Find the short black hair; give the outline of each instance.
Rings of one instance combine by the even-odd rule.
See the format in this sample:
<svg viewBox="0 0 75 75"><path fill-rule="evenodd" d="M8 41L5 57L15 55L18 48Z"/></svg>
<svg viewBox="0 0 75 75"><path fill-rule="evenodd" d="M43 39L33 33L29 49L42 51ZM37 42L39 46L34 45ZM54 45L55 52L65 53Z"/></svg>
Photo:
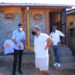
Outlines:
<svg viewBox="0 0 75 75"><path fill-rule="evenodd" d="M18 27L20 26L24 26L23 25L22 23L19 23Z"/></svg>

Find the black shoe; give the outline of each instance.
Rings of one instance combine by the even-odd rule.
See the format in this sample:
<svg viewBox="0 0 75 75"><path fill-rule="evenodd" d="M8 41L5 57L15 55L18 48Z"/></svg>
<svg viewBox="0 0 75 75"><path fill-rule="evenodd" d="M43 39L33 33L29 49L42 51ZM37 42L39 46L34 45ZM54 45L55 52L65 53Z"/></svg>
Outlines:
<svg viewBox="0 0 75 75"><path fill-rule="evenodd" d="M18 71L19 74L22 75L23 75L23 72L22 71Z"/></svg>

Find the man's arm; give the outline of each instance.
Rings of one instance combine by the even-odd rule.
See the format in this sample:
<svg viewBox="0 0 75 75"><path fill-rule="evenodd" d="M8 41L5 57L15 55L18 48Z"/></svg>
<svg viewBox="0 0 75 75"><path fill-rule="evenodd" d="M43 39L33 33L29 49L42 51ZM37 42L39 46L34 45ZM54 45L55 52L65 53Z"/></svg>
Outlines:
<svg viewBox="0 0 75 75"><path fill-rule="evenodd" d="M26 45L26 41L25 40L21 40L19 41L23 42L24 46Z"/></svg>
<svg viewBox="0 0 75 75"><path fill-rule="evenodd" d="M15 40L11 40L20 48L22 47L18 44L17 43Z"/></svg>
<svg viewBox="0 0 75 75"><path fill-rule="evenodd" d="M15 35L15 31L13 31L12 37L12 41L20 48L22 47L19 45L18 44L15 40L16 36Z"/></svg>
<svg viewBox="0 0 75 75"><path fill-rule="evenodd" d="M25 31L24 33L23 40L20 39L21 43L22 41L24 45L24 49L25 49L26 43L25 39L26 35L25 37Z"/></svg>
<svg viewBox="0 0 75 75"><path fill-rule="evenodd" d="M61 37L65 37L64 32L63 34L60 30L60 35Z"/></svg>
<svg viewBox="0 0 75 75"><path fill-rule="evenodd" d="M61 40L61 44L65 44L65 37L64 33L60 32Z"/></svg>
<svg viewBox="0 0 75 75"><path fill-rule="evenodd" d="M17 46L17 42L13 39L12 40Z"/></svg>
<svg viewBox="0 0 75 75"><path fill-rule="evenodd" d="M13 31L12 36L12 40L17 46L17 42L15 40L16 36L15 35L15 31Z"/></svg>
<svg viewBox="0 0 75 75"><path fill-rule="evenodd" d="M47 41L47 44L45 49L46 49L52 46L53 42L51 38L49 38L45 41Z"/></svg>

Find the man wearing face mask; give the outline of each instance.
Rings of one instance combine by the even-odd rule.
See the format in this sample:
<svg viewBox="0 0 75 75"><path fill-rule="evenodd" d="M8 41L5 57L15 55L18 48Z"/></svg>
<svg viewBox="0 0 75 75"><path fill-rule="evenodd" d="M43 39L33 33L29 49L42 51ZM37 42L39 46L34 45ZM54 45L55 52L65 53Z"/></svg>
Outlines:
<svg viewBox="0 0 75 75"><path fill-rule="evenodd" d="M51 39L52 37L53 42L53 46L52 46L55 58L54 68L55 67L59 67L57 68L61 67L60 60L60 41L61 43L60 37L65 37L65 35L60 31L56 29L56 25L53 25L51 34L50 35Z"/></svg>
<svg viewBox="0 0 75 75"><path fill-rule="evenodd" d="M14 57L13 66L13 70L12 75L15 75L16 69L17 61L18 59L18 70L19 74L21 74L22 75L23 73L21 69L21 65L23 52L24 48L25 38L25 32L23 30L23 26L24 25L20 24L18 25L18 29L13 31L12 37L12 41L13 41L15 45L14 50Z"/></svg>
<svg viewBox="0 0 75 75"><path fill-rule="evenodd" d="M34 46L35 60L35 65L38 70L40 75L49 75L48 71L49 67L49 59L48 48L52 46L52 40L51 39L47 34L43 33L40 32L40 28L37 26L35 27L33 27L32 34L34 37Z"/></svg>

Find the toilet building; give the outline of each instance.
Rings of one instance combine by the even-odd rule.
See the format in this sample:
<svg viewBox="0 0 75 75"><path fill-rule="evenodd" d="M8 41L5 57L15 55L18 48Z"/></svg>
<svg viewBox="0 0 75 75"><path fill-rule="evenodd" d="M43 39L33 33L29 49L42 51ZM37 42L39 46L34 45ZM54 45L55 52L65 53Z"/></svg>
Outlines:
<svg viewBox="0 0 75 75"><path fill-rule="evenodd" d="M70 6L64 5L51 5L47 4L49 5L45 4L33 4L17 3L0 3L0 53L2 52L2 48L3 44L6 39L11 39L13 30L17 29L18 28L18 24L21 23L24 25L24 30L26 34L26 50L33 50L34 45L33 44L33 38L34 38L31 33L32 29L32 27L37 25L40 26L41 30L41 32L45 33L50 34L51 30L53 24L56 24L57 25L57 29L61 30L66 35L67 28L65 27L67 27L66 22L66 8L70 8ZM66 42L66 37L65 40Z"/></svg>

